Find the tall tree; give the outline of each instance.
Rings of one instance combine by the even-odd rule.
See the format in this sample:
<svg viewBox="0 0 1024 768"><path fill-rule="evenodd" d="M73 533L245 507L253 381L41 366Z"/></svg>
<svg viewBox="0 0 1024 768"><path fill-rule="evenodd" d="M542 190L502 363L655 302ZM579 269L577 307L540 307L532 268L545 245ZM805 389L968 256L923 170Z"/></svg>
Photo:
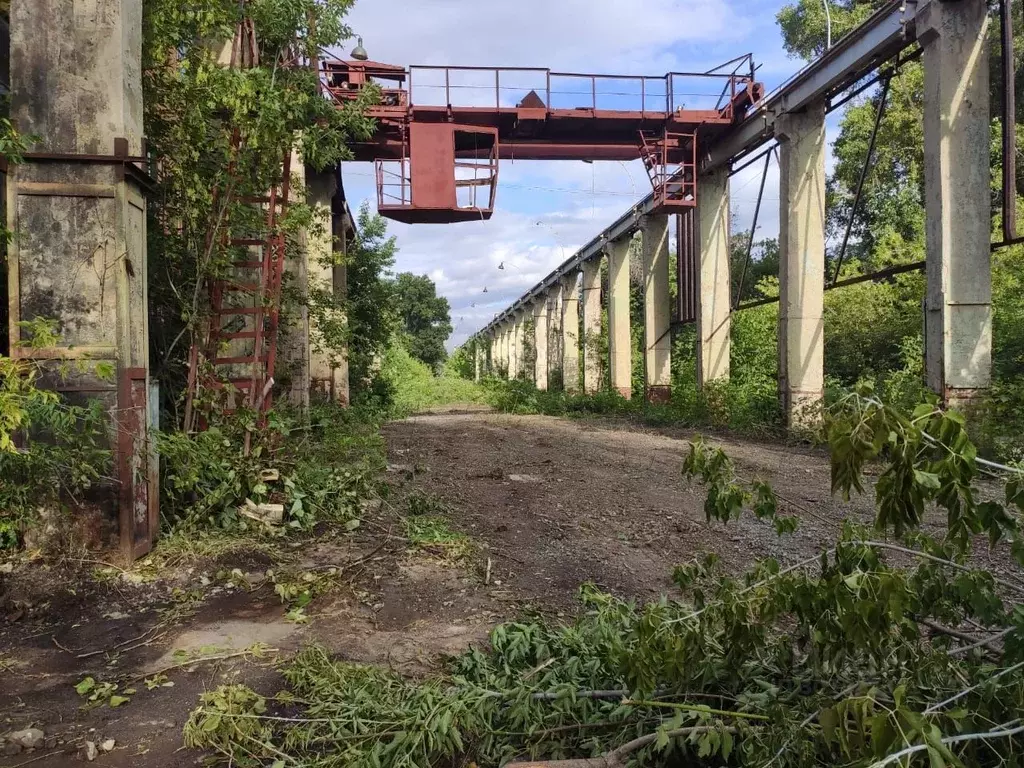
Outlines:
<svg viewBox="0 0 1024 768"><path fill-rule="evenodd" d="M418 276L411 273L401 273L397 277L394 285L397 311L410 353L436 371L447 357L445 343L453 330L450 318L450 305L446 298L438 296L434 282L425 275Z"/></svg>

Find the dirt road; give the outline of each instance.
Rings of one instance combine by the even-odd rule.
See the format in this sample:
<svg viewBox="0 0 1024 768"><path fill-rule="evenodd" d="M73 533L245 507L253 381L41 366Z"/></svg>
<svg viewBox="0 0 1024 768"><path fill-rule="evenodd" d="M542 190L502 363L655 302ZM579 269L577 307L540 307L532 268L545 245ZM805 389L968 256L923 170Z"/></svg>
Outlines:
<svg viewBox="0 0 1024 768"><path fill-rule="evenodd" d="M405 674L420 675L434 667L438 657L484 642L490 627L529 608L556 615L574 612L579 584L590 581L621 595L643 599L670 590L673 567L705 552L716 551L730 570L741 571L756 558L774 554L786 563L805 558L834 538L842 511L830 499L827 457L815 450L721 439L742 477L768 479L785 499L806 510L798 533L780 541L770 524L746 517L726 527L704 521L703 489L680 475L690 433L656 432L611 423L510 416L478 411L428 414L385 426L392 492L366 515L358 532L323 531L301 543L275 543L271 553L244 547L157 573L130 571L98 583L87 579L92 565L73 571L21 563L6 578L6 618L0 618L0 667L6 682L0 694L0 734L35 725L46 738L32 751L0 747L0 766L78 766L90 743L115 747L95 757L97 766L194 766L197 754L181 749L181 727L203 691L238 681L270 695L284 686L275 665L307 642L320 642L344 659L385 664ZM412 548L402 525L412 497L433 502L452 528L471 537L472 554L457 565L429 548ZM333 568L341 571L299 618L289 617L265 571L290 572L300 584ZM93 706L74 687L87 677L134 691L124 704Z"/></svg>

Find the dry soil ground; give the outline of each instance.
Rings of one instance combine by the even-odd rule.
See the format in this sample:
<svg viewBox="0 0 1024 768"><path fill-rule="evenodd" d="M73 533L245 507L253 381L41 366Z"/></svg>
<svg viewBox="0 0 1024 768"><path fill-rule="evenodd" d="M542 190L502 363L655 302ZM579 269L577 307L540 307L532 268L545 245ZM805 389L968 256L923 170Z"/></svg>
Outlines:
<svg viewBox="0 0 1024 768"><path fill-rule="evenodd" d="M672 567L705 552L717 552L729 568L742 571L756 558L773 555L788 563L806 558L833 539L843 515L867 516L868 505L837 505L830 496L827 456L814 449L720 438L742 477L768 479L802 522L797 534L780 541L771 526L748 516L726 527L705 522L702 489L680 475L691 434L680 430L650 431L618 423L510 416L472 410L426 414L386 426L392 492L354 535L328 531L268 554L247 548L178 564L155 577L155 569L107 570L104 582L87 578L96 563L19 564L0 586L0 733L36 725L46 736L35 750L0 756L0 766L80 766L87 743L115 745L95 759L97 766L194 766L201 755L181 748L181 727L203 691L226 682L242 682L269 694L282 687L274 663L309 642L320 642L344 659L385 664L410 676L428 672L441 656L484 642L490 627L529 608L557 615L572 614L579 584L590 581L621 595L645 599L671 589ZM455 566L441 549L410 550L400 521L412 496L439 500L452 528L470 536L476 549L468 561ZM265 573L269 567L301 581L306 573L321 577L340 568L332 589L308 606L309 623L292 623ZM124 705L86 708L74 685L88 676L137 690ZM172 684L148 690L143 680L159 674ZM256 642L267 648L259 657L246 652Z"/></svg>

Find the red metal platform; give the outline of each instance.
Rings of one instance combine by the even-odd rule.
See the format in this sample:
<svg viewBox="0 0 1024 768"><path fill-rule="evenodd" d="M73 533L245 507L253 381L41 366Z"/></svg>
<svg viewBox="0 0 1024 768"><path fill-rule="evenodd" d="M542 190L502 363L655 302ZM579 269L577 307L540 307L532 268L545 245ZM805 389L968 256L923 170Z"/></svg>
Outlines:
<svg viewBox="0 0 1024 768"><path fill-rule="evenodd" d="M385 216L409 223L443 223L487 219L493 211L500 160L632 160L643 158L660 204L665 209L696 206L696 165L698 145L743 119L748 108L763 96L763 86L754 80L752 60L747 55L704 73L670 73L660 77L563 73L531 68L446 67L402 67L370 61L322 60L321 77L324 92L340 105L348 104L367 86L380 88L380 101L368 114L378 122L374 140L353 145L355 159L376 162L379 211Z"/></svg>

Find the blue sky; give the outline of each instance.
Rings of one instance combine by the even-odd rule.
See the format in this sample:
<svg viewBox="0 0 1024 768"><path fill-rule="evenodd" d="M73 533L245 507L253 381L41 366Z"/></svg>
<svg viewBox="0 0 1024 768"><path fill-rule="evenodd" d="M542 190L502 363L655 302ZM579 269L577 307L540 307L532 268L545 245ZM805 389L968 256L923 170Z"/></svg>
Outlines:
<svg viewBox="0 0 1024 768"><path fill-rule="evenodd" d="M530 66L562 71L661 76L670 71L702 71L749 51L761 66L758 75L770 91L800 68L801 62L787 57L774 19L784 0L596 0L359 0L348 19L374 60L404 65ZM454 332L448 348L458 345L651 190L641 163L505 162L501 166L495 214L489 222L412 226L388 222L399 247L396 270L429 275L451 303ZM751 222L761 167L734 176L731 189L734 229L747 229ZM346 191L354 209L364 200L376 203L372 164L346 163L343 168ZM775 236L778 228L777 169L772 166L766 188L758 235Z"/></svg>

